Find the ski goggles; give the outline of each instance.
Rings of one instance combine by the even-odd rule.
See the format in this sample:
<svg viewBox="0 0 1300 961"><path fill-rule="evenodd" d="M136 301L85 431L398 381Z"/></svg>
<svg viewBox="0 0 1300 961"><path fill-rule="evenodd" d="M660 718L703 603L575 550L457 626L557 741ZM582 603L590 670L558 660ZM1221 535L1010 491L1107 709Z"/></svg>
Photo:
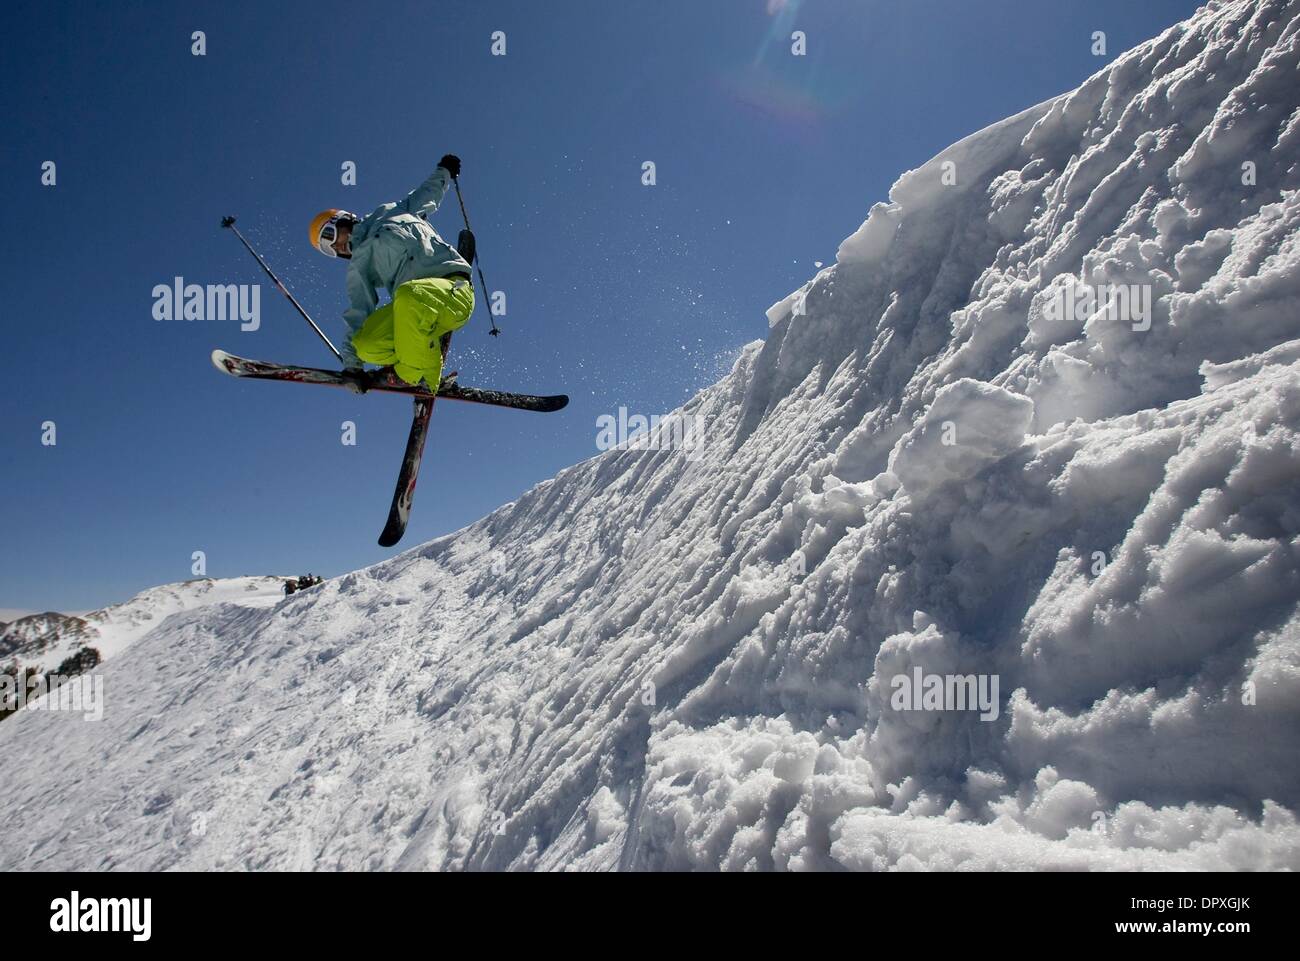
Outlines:
<svg viewBox="0 0 1300 961"><path fill-rule="evenodd" d="M338 256L333 246L337 240L339 233L338 227L341 220L348 223L353 223L352 215L340 211L340 214L326 221L320 228L317 239L317 247L324 254L330 257Z"/></svg>

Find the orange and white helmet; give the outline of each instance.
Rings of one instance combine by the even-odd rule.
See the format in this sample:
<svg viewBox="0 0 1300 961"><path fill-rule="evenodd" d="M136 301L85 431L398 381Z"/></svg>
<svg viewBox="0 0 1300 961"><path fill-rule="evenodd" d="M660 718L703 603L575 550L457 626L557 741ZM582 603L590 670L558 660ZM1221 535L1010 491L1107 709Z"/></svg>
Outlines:
<svg viewBox="0 0 1300 961"><path fill-rule="evenodd" d="M338 235L338 224L343 223L356 223L358 218L346 210L331 208L318 213L311 221L309 227L309 236L312 246L327 256L333 258L338 256L333 247Z"/></svg>

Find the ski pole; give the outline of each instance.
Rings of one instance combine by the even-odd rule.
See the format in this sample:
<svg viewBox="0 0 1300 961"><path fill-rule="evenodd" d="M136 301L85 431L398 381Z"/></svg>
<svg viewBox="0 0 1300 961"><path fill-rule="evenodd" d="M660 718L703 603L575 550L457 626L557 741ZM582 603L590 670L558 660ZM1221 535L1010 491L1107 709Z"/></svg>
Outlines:
<svg viewBox="0 0 1300 961"><path fill-rule="evenodd" d="M279 290L285 295L295 308L308 323L338 360L340 364L344 364L342 356L331 341L274 273L266 262L254 249L234 225L236 219L232 216L227 216L222 218L221 226L232 230L244 246L257 261Z"/></svg>
<svg viewBox="0 0 1300 961"><path fill-rule="evenodd" d="M491 303L488 290L481 266L481 261L478 257L475 248L475 266L483 290L485 305L488 311L491 328L489 332L491 336L498 336L500 332L495 323L491 308ZM458 181L458 176L452 175L458 200L467 231L472 231Z"/></svg>

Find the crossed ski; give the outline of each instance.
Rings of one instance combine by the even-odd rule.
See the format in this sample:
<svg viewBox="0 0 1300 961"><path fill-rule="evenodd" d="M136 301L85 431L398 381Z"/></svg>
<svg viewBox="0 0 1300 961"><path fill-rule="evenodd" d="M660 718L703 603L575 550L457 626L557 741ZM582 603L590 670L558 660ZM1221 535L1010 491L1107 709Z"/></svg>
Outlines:
<svg viewBox="0 0 1300 961"><path fill-rule="evenodd" d="M566 406L569 398L564 395L543 396L505 392L452 384L441 387L436 394L426 389L405 384L395 377L375 381L368 389L383 392L407 394L414 398L413 420L386 525L379 539L379 545L387 547L395 545L404 534L410 514L417 479L434 403L437 398L538 412L555 412ZM348 383L341 372L316 368L282 365L246 359L215 349L211 360L218 370L235 377L345 387ZM444 355L450 339L444 338Z"/></svg>

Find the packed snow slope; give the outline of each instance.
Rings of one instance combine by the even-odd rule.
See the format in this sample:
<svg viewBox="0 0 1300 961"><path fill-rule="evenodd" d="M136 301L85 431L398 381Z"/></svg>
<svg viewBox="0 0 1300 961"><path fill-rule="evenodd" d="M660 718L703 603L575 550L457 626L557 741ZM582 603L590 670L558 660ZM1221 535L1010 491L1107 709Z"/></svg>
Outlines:
<svg viewBox="0 0 1300 961"><path fill-rule="evenodd" d="M829 267L772 311L769 339L744 350L731 374L683 408L706 425L699 450L614 450L567 470L469 528L260 611L219 605L173 619L105 666L107 717L99 724L28 710L0 729L9 774L0 803L0 868L633 869L1268 869L1300 867L1300 651L1300 0L1218 3L1118 59L1075 91L977 133L902 177ZM893 679L914 672L997 676L996 712L899 710ZM1053 297L1099 284L1136 284L1151 292L1149 326L1100 310L1053 320Z"/></svg>

